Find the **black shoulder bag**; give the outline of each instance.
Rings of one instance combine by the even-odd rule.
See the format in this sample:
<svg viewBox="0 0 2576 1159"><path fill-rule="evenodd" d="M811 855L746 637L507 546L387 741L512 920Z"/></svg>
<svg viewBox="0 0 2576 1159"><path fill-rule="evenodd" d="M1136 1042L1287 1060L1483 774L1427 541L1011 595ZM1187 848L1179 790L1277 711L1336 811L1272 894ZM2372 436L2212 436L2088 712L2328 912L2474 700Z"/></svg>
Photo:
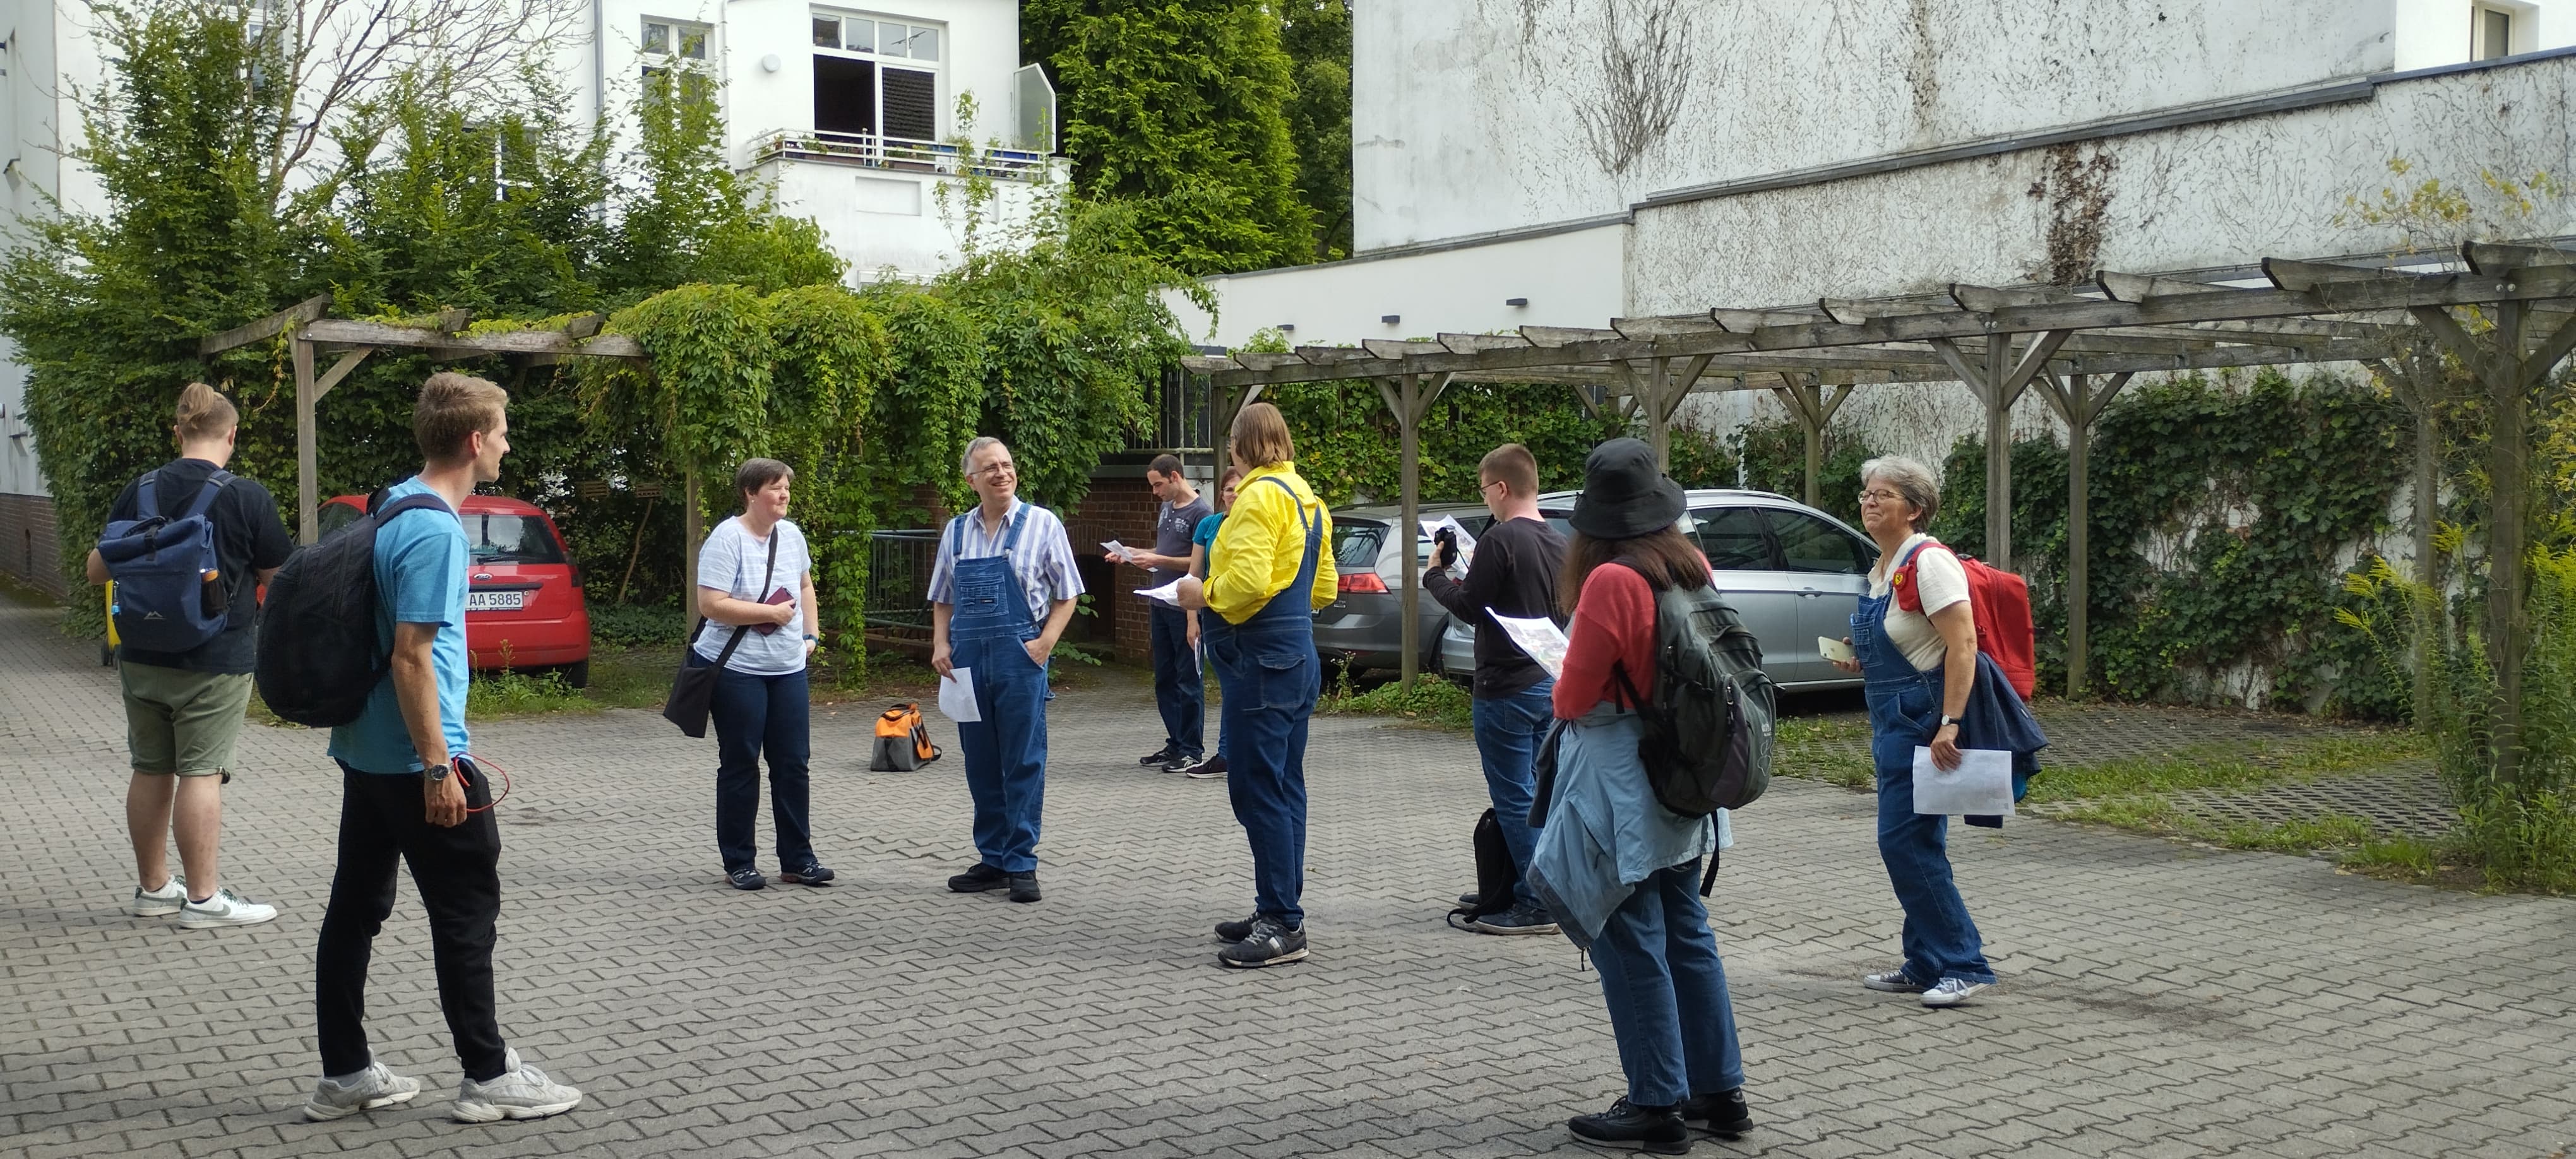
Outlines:
<svg viewBox="0 0 2576 1159"><path fill-rule="evenodd" d="M705 737L717 677L750 629L750 625L737 626L716 660L710 665L693 665L694 643L709 622L701 615L684 643L684 654L662 714L690 738ZM767 592L773 577L779 534L774 528L769 538L768 558L760 591Z"/></svg>

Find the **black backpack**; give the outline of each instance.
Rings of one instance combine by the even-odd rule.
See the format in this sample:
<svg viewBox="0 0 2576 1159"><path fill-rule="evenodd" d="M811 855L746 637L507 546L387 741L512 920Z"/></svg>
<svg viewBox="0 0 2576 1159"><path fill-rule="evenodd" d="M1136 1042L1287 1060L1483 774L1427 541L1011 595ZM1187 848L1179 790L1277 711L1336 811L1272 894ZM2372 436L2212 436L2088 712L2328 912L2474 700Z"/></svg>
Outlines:
<svg viewBox="0 0 2576 1159"><path fill-rule="evenodd" d="M374 543L380 527L407 512L417 510L450 511L437 495L416 494L393 501L313 544L296 551L271 579L258 630L254 684L263 703L280 718L319 729L355 721L389 668L389 658L376 636L377 592Z"/></svg>
<svg viewBox="0 0 2576 1159"><path fill-rule="evenodd" d="M1777 690L1761 666L1759 643L1713 586L1686 590L1670 586L1657 593L1656 681L1651 704L1637 694L1623 666L1614 662L1613 674L1631 705L1637 706L1644 726L1638 752L1652 790L1663 807L1685 817L1705 816L1719 809L1740 809L1757 800L1768 787L1774 742Z"/></svg>
<svg viewBox="0 0 2576 1159"><path fill-rule="evenodd" d="M1503 836L1495 810L1488 808L1482 813L1473 830L1471 842L1476 864L1477 905L1461 906L1450 911L1446 920L1453 928L1468 929L1476 919L1510 910L1515 903L1520 876Z"/></svg>

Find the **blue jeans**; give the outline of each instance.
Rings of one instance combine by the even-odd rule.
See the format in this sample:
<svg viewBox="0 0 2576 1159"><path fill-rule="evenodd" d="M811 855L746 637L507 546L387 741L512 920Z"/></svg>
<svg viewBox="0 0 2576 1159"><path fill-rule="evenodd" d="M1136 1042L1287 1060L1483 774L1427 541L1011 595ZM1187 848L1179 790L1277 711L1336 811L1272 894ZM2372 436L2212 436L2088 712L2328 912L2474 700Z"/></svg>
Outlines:
<svg viewBox="0 0 2576 1159"><path fill-rule="evenodd" d="M809 834L810 702L807 671L775 676L752 675L726 668L718 673L709 714L719 745L716 818L718 849L727 873L757 866L755 819L759 800L760 762L765 753L770 775L770 795L781 871L801 869L816 862ZM692 666L706 666L709 662L692 650L687 655Z"/></svg>
<svg viewBox="0 0 2576 1159"><path fill-rule="evenodd" d="M1303 925L1302 894L1307 822L1307 794L1303 766L1310 719L1320 691L1320 665L1309 633L1235 631L1218 636L1209 652L1222 687L1221 738L1228 764L1228 793L1235 815L1246 832L1255 865L1255 914L1275 918L1292 927Z"/></svg>
<svg viewBox="0 0 2576 1159"><path fill-rule="evenodd" d="M1010 874L1035 872L1043 808L1048 737L1045 707L1051 695L1046 667L1030 659L1023 642L1008 636L989 635L952 641L952 660L958 667L969 667L982 721L958 725L965 775L973 806L972 835L982 863Z"/></svg>
<svg viewBox="0 0 2576 1159"><path fill-rule="evenodd" d="M1911 759L1902 769L1881 765L1877 771L1878 845L1892 888L1905 914L1901 938L1906 973L1915 983L1930 986L1948 977L1990 984L1997 980L1982 952L1981 936L1958 891L1946 853L1947 817L1914 813Z"/></svg>
<svg viewBox="0 0 2576 1159"><path fill-rule="evenodd" d="M1629 1080L1629 1101L1640 1106L1670 1107L1689 1097L1740 1088L1744 1080L1741 1053L1723 966L1696 889L1700 861L1695 861L1659 870L1637 884L1627 901L1612 913L1592 947L1622 1066Z"/></svg>
<svg viewBox="0 0 2576 1159"><path fill-rule="evenodd" d="M1156 703L1166 731L1166 744L1175 754L1195 758L1205 755L1203 742L1205 687L1197 656L1187 639L1187 611L1158 604L1149 605L1149 631Z"/></svg>
<svg viewBox="0 0 2576 1159"><path fill-rule="evenodd" d="M1552 720L1552 680L1543 679L1528 690L1502 697L1473 699L1471 706L1472 729L1498 824L1519 879L1515 898L1526 907L1541 905L1529 876L1529 865L1536 838L1528 822L1535 790L1533 764L1536 750Z"/></svg>

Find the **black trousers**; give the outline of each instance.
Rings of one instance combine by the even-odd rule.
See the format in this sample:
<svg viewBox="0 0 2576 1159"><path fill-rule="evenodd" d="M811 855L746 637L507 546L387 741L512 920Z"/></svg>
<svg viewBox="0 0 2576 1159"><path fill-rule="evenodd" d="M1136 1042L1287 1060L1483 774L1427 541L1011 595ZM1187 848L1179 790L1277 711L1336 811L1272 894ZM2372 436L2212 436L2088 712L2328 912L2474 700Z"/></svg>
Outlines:
<svg viewBox="0 0 2576 1159"><path fill-rule="evenodd" d="M364 1026L364 996L373 940L394 908L397 858L407 862L429 919L438 992L465 1076L480 1082L500 1076L505 1070L505 1047L497 1022L492 953L500 904L497 869L500 841L493 812L475 812L454 828L427 823L421 776L361 773L344 765L344 802L338 837L337 867L315 957L318 1036L325 1077L362 1071L373 1059ZM475 782L465 789L469 808L489 805L490 786Z"/></svg>

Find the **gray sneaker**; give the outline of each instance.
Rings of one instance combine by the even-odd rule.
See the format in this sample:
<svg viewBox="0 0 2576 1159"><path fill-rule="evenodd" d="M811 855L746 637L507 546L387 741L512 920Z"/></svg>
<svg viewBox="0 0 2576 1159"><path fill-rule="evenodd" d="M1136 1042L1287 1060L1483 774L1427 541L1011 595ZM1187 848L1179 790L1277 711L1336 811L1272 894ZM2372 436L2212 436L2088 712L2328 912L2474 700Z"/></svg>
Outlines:
<svg viewBox="0 0 2576 1159"><path fill-rule="evenodd" d="M1922 993L1920 1001L1925 1007L1940 1008L1951 1007L1964 1004L1975 995L1989 987L1990 983L1981 983L1953 977L1943 979L1936 985Z"/></svg>
<svg viewBox="0 0 2576 1159"><path fill-rule="evenodd" d="M169 916L179 913L187 899L184 877L173 873L170 878L159 891L146 891L138 885L128 909L129 914L139 917Z"/></svg>
<svg viewBox="0 0 2576 1159"><path fill-rule="evenodd" d="M464 1078L452 1109L453 1118L458 1122L485 1123L509 1119L536 1119L568 1111L580 1103L583 1096L579 1090L553 1081L536 1066L523 1064L514 1048L506 1053L506 1072L484 1083Z"/></svg>
<svg viewBox="0 0 2576 1159"><path fill-rule="evenodd" d="M338 1079L326 1077L318 1081L312 1097L303 1108L308 1120L319 1122L339 1119L363 1112L412 1100L423 1087L417 1079L396 1074L379 1062L371 1061L366 1069Z"/></svg>
<svg viewBox="0 0 2576 1159"><path fill-rule="evenodd" d="M1900 965L1888 971L1863 975L1862 984L1868 989L1881 992L1919 994L1927 988L1909 976L1904 966Z"/></svg>
<svg viewBox="0 0 2576 1159"><path fill-rule="evenodd" d="M279 912L273 907L239 895L229 887L224 887L203 902L187 900L179 910L175 924L185 929L210 929L261 924L274 920Z"/></svg>

